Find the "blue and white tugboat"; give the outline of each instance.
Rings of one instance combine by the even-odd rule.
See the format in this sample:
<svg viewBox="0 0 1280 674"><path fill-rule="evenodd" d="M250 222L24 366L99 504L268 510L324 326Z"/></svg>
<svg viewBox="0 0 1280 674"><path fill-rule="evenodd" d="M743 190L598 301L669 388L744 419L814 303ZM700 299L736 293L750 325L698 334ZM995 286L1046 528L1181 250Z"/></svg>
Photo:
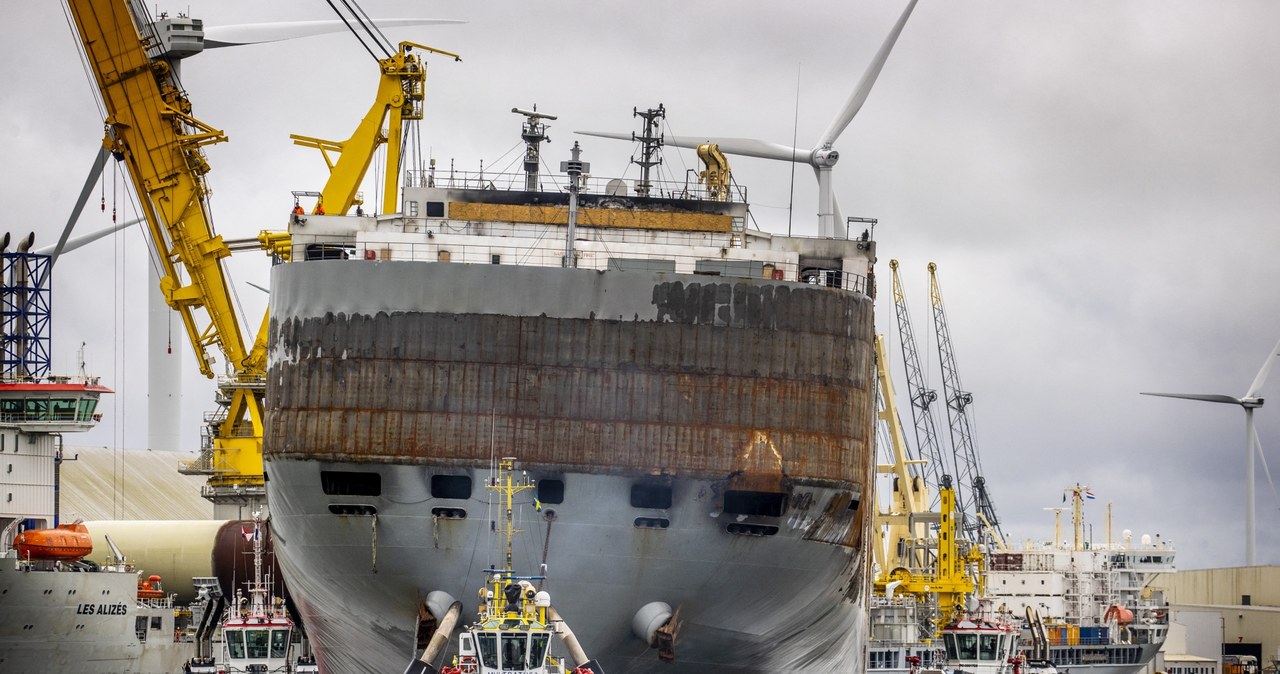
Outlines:
<svg viewBox="0 0 1280 674"><path fill-rule="evenodd" d="M500 477L491 477L486 486L500 495L503 514L500 535L505 537L505 567L486 569L487 583L479 592L477 621L463 629L458 637L457 652L452 664L437 668L432 664L443 650L462 610L462 601L450 601L449 606L422 655L410 663L404 674L603 674L602 666L588 658L574 635L552 605L549 593L535 588L532 582L545 580L544 576L520 576L513 571L512 537L517 531L512 517L515 493L535 488L528 479L518 482L513 477L515 458L506 457L499 462ZM558 637L567 652L565 657L551 655L553 637ZM439 604L452 599L441 593L434 593L427 603Z"/></svg>

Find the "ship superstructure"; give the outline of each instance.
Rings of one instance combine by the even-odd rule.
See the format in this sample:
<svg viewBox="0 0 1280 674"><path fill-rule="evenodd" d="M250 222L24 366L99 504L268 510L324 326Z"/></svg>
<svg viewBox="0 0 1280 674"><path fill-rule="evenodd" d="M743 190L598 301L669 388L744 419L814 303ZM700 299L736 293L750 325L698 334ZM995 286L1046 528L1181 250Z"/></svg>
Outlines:
<svg viewBox="0 0 1280 674"><path fill-rule="evenodd" d="M1071 543L1063 543L1056 534L1053 542L1035 546L1029 543L1021 550L991 553L989 560L987 588L991 597L1019 615L1030 615L1032 623L1041 623L1049 659L1060 669L1086 667L1101 674L1134 674L1152 660L1168 635L1168 609L1161 592L1147 585L1156 574L1174 572L1175 550L1173 543L1143 535L1136 541L1127 529L1119 543L1088 544L1081 535L1083 502L1093 496L1087 487L1077 485L1066 490L1072 504L1075 535Z"/></svg>

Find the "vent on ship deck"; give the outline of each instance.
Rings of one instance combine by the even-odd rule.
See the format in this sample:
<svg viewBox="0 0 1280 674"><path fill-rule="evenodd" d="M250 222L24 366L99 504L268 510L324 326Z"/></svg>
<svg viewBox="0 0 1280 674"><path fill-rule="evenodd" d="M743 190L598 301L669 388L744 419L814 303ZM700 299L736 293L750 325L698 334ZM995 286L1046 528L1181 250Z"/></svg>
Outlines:
<svg viewBox="0 0 1280 674"><path fill-rule="evenodd" d="M431 509L432 518L456 520L466 519L466 510L461 508L450 508L439 507Z"/></svg>
<svg viewBox="0 0 1280 674"><path fill-rule="evenodd" d="M379 496L381 492L381 479L380 473L337 471L321 471L322 490L327 495L348 496L352 495L365 496Z"/></svg>
<svg viewBox="0 0 1280 674"><path fill-rule="evenodd" d="M472 489L471 477L464 475L432 475L431 480L431 494L433 498L463 500L470 498Z"/></svg>
<svg viewBox="0 0 1280 674"><path fill-rule="evenodd" d="M746 491L731 490L725 492L723 513L727 514L769 517L781 517L785 509L786 497L784 493Z"/></svg>
<svg viewBox="0 0 1280 674"><path fill-rule="evenodd" d="M670 521L665 518L639 517L634 520L634 528L651 529L665 529L669 527Z"/></svg>
<svg viewBox="0 0 1280 674"><path fill-rule="evenodd" d="M656 509L669 509L672 504L672 489L670 485L640 482L633 484L631 488L630 503L633 508Z"/></svg>

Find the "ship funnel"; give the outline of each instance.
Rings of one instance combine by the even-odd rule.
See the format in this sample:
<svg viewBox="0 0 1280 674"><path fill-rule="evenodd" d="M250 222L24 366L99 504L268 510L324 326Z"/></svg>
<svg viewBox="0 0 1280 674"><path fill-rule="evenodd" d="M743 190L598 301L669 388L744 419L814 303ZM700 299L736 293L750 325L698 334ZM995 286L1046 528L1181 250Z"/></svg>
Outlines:
<svg viewBox="0 0 1280 674"><path fill-rule="evenodd" d="M30 232L28 236L19 241L17 247L17 251L21 253L27 253L34 244L35 236L35 232Z"/></svg>

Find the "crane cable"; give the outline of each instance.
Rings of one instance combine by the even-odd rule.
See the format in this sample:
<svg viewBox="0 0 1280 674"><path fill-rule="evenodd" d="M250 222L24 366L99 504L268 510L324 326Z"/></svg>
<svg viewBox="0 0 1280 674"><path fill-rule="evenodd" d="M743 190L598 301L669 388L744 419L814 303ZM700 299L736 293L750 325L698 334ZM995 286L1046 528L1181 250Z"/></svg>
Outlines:
<svg viewBox="0 0 1280 674"><path fill-rule="evenodd" d="M345 10L351 14L350 18L340 9L336 6L333 0L326 0L326 2L375 61L380 61L391 56L393 51L389 48L390 43L368 16L358 5L354 0L340 0ZM383 56L379 57L366 39L366 35L381 52L383 52ZM359 24L360 30L352 25L352 20Z"/></svg>

